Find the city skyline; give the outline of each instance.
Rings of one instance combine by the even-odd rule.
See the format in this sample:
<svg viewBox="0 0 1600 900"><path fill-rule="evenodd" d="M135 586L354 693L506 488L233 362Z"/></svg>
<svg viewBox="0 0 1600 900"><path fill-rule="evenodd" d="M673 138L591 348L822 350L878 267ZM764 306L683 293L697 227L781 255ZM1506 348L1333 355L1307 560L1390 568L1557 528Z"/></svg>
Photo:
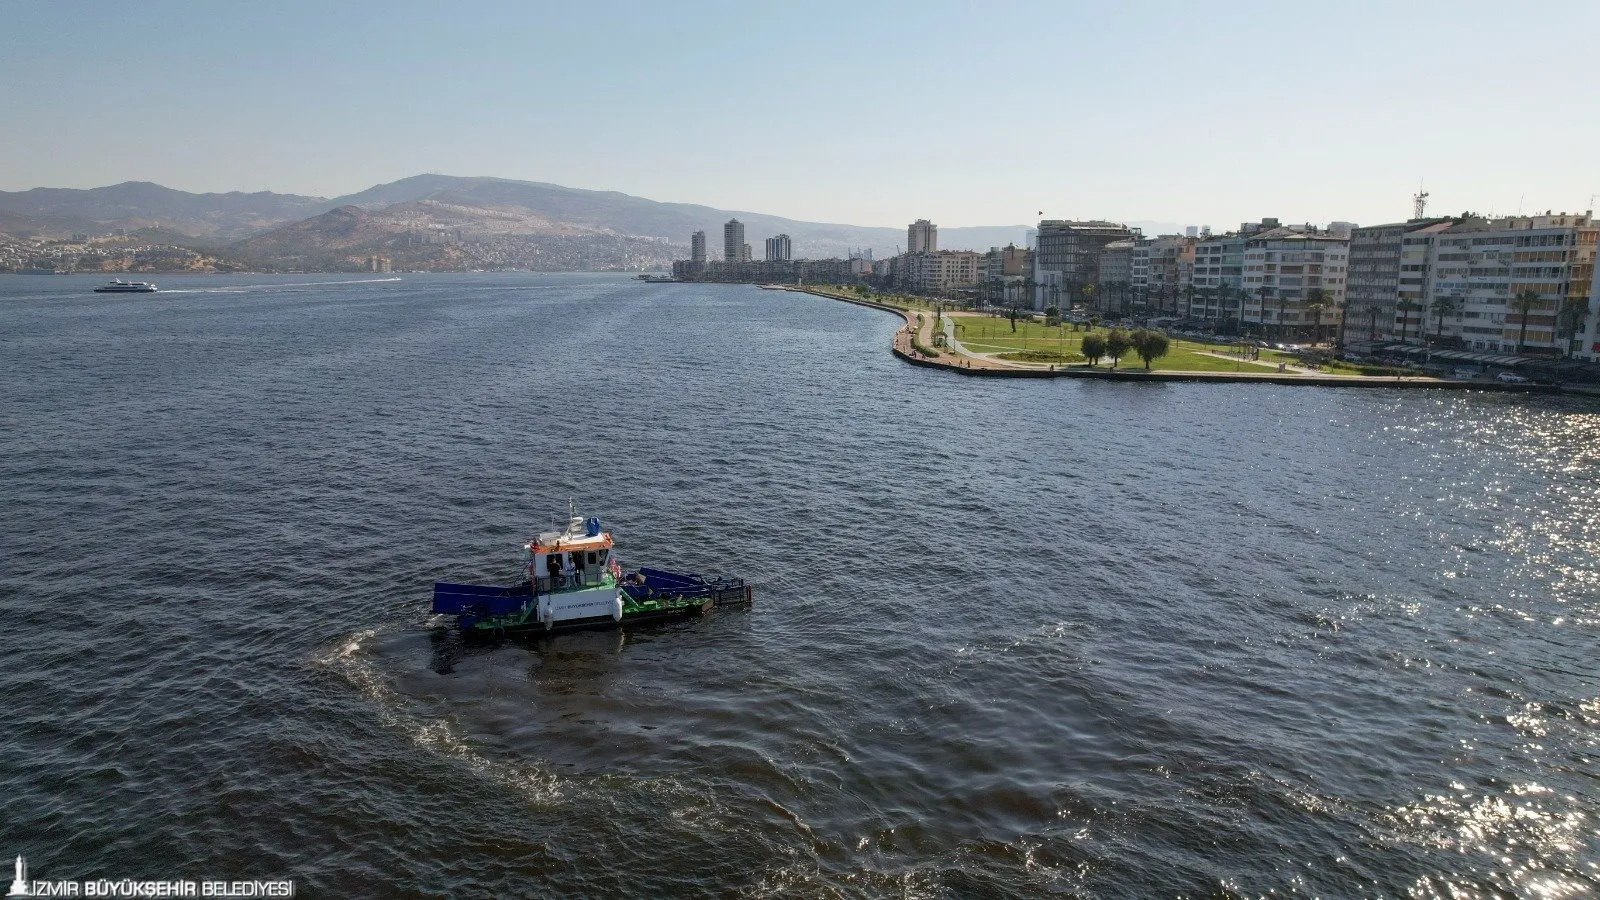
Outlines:
<svg viewBox="0 0 1600 900"><path fill-rule="evenodd" d="M1083 9L1025 2L1007 10L1029 35L1009 42L971 36L941 4L742 9L735 20L721 4L615 11L554 5L481 4L458 16L420 4L327 8L304 3L223 8L165 1L128 9L86 4L18 4L0 41L0 71L13 89L0 96L9 139L0 151L0 189L104 186L134 179L196 192L261 190L334 197L417 172L481 173L815 221L893 227L923 216L951 227L1031 223L1041 218L1098 218L1228 227L1269 213L1287 221L1399 222L1422 184L1437 214L1581 211L1600 190L1600 177L1581 152L1548 153L1526 166L1517 157L1537 150L1540 122L1559 129L1563 149L1600 143L1600 121L1576 115L1594 95L1587 66L1600 13L1592 4L1556 3L1510 18L1490 4L1400 7L1353 2L1333 10L1295 10L1247 3L1233 8ZM919 72L918 93L952 108L984 109L983 118L883 117L878 107L901 92L906 71ZM1444 50L1470 62L1418 78L1419 59Z"/></svg>

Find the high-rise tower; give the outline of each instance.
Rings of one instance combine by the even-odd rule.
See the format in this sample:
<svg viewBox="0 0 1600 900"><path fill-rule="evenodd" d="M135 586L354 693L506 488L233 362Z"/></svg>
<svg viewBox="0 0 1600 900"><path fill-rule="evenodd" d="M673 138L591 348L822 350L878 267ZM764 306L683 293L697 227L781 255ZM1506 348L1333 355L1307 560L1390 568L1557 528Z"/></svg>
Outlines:
<svg viewBox="0 0 1600 900"><path fill-rule="evenodd" d="M788 261L792 260L791 240L787 234L780 234L776 236L766 239L766 251L765 256L767 261Z"/></svg>
<svg viewBox="0 0 1600 900"><path fill-rule="evenodd" d="M724 260L730 262L741 261L745 255L745 225L736 219L731 219L724 226Z"/></svg>

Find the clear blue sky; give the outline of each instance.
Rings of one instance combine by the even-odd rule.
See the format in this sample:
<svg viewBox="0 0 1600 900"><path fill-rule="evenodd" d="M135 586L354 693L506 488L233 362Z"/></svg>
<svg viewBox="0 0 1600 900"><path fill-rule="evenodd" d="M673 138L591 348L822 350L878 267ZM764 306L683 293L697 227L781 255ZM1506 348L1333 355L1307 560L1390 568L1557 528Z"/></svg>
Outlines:
<svg viewBox="0 0 1600 900"><path fill-rule="evenodd" d="M1290 221L1395 221L1410 215L1409 197L1424 177L1436 212L1582 209L1600 189L1600 2L1308 3L820 3L570 2L553 3L17 2L0 7L0 189L87 187L141 179L191 191L265 190L335 196L422 172L504 176L823 221L899 226L921 216L947 226L1029 222L1037 214L1228 226L1269 214Z"/></svg>

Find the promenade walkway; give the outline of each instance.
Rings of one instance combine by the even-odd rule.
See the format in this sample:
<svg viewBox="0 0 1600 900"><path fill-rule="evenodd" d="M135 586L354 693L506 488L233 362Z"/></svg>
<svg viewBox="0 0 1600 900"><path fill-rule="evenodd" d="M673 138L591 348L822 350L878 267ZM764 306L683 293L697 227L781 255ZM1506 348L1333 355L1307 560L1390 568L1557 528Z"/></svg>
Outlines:
<svg viewBox="0 0 1600 900"><path fill-rule="evenodd" d="M1206 351L1195 352L1242 363L1239 372L1164 370L1147 371L1136 367L1112 369L1082 365L1055 366L997 359L997 354L976 351L955 338L953 316L944 316L945 347L934 348L934 317L931 311L903 308L803 287L774 285L769 288L796 291L878 309L901 316L905 324L893 335L893 352L905 361L919 366L945 369L960 375L1047 378L1063 377L1121 381L1179 381L1225 383L1259 383L1357 387L1439 388L1507 392L1552 392L1558 389L1545 385L1446 380L1423 377L1342 375L1286 365L1283 371L1277 371L1277 363L1243 360L1225 353ZM912 339L936 353L932 356L922 356ZM1245 364L1258 371L1245 371Z"/></svg>

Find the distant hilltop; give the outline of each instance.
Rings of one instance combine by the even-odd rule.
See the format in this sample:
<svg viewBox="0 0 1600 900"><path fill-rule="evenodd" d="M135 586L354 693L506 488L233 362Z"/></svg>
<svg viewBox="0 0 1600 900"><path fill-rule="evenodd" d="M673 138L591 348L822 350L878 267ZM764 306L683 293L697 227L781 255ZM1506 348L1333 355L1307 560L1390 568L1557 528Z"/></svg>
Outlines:
<svg viewBox="0 0 1600 900"><path fill-rule="evenodd" d="M459 177L427 173L333 199L271 192L189 193L142 181L91 189L40 188L0 194L0 233L23 239L62 240L159 230L177 243L254 268L359 269L375 254L391 259L395 268L637 269L662 267L687 254L687 237L737 216L755 234L787 234L797 256L845 257L854 249L889 255L906 239L904 229L808 222L751 212L649 200L617 192L576 189L550 184L489 177ZM942 229L942 247L980 249L1025 241L1026 225Z"/></svg>

